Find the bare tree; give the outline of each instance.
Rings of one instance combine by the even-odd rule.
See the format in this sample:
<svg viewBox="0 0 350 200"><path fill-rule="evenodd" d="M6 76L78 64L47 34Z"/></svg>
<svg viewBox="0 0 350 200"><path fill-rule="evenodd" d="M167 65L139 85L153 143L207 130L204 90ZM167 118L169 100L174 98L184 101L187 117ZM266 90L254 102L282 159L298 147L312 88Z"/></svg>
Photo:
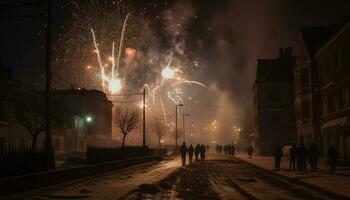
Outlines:
<svg viewBox="0 0 350 200"><path fill-rule="evenodd" d="M166 132L166 128L164 122L158 118L156 120L155 118L154 125L154 129L156 136L157 134L158 141L158 145L161 146L161 141L164 136L165 136Z"/></svg>
<svg viewBox="0 0 350 200"><path fill-rule="evenodd" d="M131 110L127 109L124 111L123 111L119 108L116 109L116 114L114 119L114 123L119 127L123 135L122 146L123 149L125 146L125 141L126 137L132 130L136 128L136 126L140 119L139 112L138 114L137 110L129 111Z"/></svg>
<svg viewBox="0 0 350 200"><path fill-rule="evenodd" d="M33 105L21 105L19 109L18 115L18 119L20 124L27 129L28 133L32 136L32 142L31 151L33 152L36 150L37 146L37 139L40 134L45 131L45 113L43 108L38 102Z"/></svg>

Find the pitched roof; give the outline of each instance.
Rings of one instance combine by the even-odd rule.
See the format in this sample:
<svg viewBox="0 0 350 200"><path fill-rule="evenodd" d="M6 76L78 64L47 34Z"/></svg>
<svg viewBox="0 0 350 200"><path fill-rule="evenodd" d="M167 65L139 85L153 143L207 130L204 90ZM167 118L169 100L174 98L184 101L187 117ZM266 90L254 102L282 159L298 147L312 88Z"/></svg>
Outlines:
<svg viewBox="0 0 350 200"><path fill-rule="evenodd" d="M311 27L304 27L300 30L302 37L303 41L308 52L311 57L315 55L320 48L335 34L337 33L341 26L337 25L333 25L331 26L323 27L319 26Z"/></svg>

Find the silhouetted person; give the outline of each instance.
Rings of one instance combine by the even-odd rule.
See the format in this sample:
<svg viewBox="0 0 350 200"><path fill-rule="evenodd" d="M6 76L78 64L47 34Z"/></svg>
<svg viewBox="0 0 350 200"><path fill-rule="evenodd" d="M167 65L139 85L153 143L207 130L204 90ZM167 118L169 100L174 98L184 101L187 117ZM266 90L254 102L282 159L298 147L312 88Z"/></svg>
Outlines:
<svg viewBox="0 0 350 200"><path fill-rule="evenodd" d="M297 149L296 145L292 145L292 146L289 151L290 160L289 165L289 170L291 170L295 171L296 169L296 165L297 153L298 149Z"/></svg>
<svg viewBox="0 0 350 200"><path fill-rule="evenodd" d="M336 169L336 161L338 156L338 152L334 145L332 145L329 147L328 154L328 158L330 166L331 173L333 173Z"/></svg>
<svg viewBox="0 0 350 200"><path fill-rule="evenodd" d="M232 147L229 143L229 145L227 145L228 153L228 155L231 155L232 151Z"/></svg>
<svg viewBox="0 0 350 200"><path fill-rule="evenodd" d="M307 157L306 152L307 154L305 146L302 144L298 147L297 160L297 165L298 171L302 172L306 172L307 170L307 165L306 167L307 161L306 162Z"/></svg>
<svg viewBox="0 0 350 200"><path fill-rule="evenodd" d="M282 156L283 156L283 152L281 146L278 146L274 151L275 165L274 170L276 171L280 171L280 167Z"/></svg>
<svg viewBox="0 0 350 200"><path fill-rule="evenodd" d="M253 152L253 147L251 146L249 146L247 150L249 157L252 158Z"/></svg>
<svg viewBox="0 0 350 200"><path fill-rule="evenodd" d="M223 146L221 145L219 145L219 154L221 155L222 154Z"/></svg>
<svg viewBox="0 0 350 200"><path fill-rule="evenodd" d="M234 158L235 155L235 146L233 144L231 148L231 153Z"/></svg>
<svg viewBox="0 0 350 200"><path fill-rule="evenodd" d="M186 144L184 141L181 147L180 146L180 150L182 161L182 162L183 167L186 163L186 157L187 149Z"/></svg>
<svg viewBox="0 0 350 200"><path fill-rule="evenodd" d="M219 154L219 146L220 145L216 144L216 152L218 156Z"/></svg>
<svg viewBox="0 0 350 200"><path fill-rule="evenodd" d="M311 167L311 172L317 172L318 170L319 151L317 145L314 143L312 143L309 148L308 151L309 162Z"/></svg>
<svg viewBox="0 0 350 200"><path fill-rule="evenodd" d="M210 146L208 145L206 145L206 152L209 153L209 150Z"/></svg>
<svg viewBox="0 0 350 200"><path fill-rule="evenodd" d="M189 161L190 164L192 164L193 160L193 155L194 149L192 145L192 143L188 149Z"/></svg>
<svg viewBox="0 0 350 200"><path fill-rule="evenodd" d="M204 162L205 161L205 157L206 149L204 145L202 144L200 148L200 154L201 162Z"/></svg>
<svg viewBox="0 0 350 200"><path fill-rule="evenodd" d="M200 145L198 143L195 148L195 160L198 161L199 159L199 155L201 151L200 149L201 149Z"/></svg>

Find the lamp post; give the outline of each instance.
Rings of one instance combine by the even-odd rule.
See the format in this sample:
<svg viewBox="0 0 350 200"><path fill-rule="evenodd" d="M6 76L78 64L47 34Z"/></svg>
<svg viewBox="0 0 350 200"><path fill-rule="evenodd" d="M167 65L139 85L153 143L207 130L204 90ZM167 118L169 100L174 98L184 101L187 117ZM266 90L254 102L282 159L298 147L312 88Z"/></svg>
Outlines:
<svg viewBox="0 0 350 200"><path fill-rule="evenodd" d="M177 143L178 133L177 126L178 112L178 107L181 106L185 106L182 104L178 104L177 106L176 104L175 119L175 145L177 150L178 144Z"/></svg>
<svg viewBox="0 0 350 200"><path fill-rule="evenodd" d="M144 88L143 91L143 107L142 105L143 113L143 136L142 145L145 149L146 145L146 109L145 111L146 107L146 101L145 103L146 98L145 100L146 92L146 88Z"/></svg>
<svg viewBox="0 0 350 200"><path fill-rule="evenodd" d="M183 115L183 142L185 142L185 116L190 116L190 114L188 113L184 114Z"/></svg>

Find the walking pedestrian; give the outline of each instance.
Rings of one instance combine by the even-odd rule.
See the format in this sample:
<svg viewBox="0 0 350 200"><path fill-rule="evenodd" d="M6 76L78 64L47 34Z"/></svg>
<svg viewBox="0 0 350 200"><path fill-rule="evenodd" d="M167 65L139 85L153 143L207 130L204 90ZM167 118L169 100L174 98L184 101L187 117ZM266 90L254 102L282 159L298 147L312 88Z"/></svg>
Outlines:
<svg viewBox="0 0 350 200"><path fill-rule="evenodd" d="M189 161L190 164L192 164L193 160L193 155L194 149L192 145L192 143L188 149Z"/></svg>
<svg viewBox="0 0 350 200"><path fill-rule="evenodd" d="M281 159L283 155L283 152L281 146L278 146L275 150L274 152L275 164L274 170L276 171L280 171L280 169Z"/></svg>
<svg viewBox="0 0 350 200"><path fill-rule="evenodd" d="M311 167L311 172L316 172L318 171L318 167L319 151L317 145L314 143L312 143L309 148L308 151L309 162Z"/></svg>
<svg viewBox="0 0 350 200"><path fill-rule="evenodd" d="M297 162L298 171L302 172L306 172L307 170L307 163L306 159L307 161L306 152L307 154L304 144L302 144L298 147Z"/></svg>
<svg viewBox="0 0 350 200"><path fill-rule="evenodd" d="M199 156L201 149L200 151L200 146L198 143L195 148L195 161L198 162L199 160Z"/></svg>
<svg viewBox="0 0 350 200"><path fill-rule="evenodd" d="M331 173L335 173L334 172L336 169L336 161L338 156L338 152L334 145L332 145L329 147L328 154L328 158L330 166L330 169Z"/></svg>
<svg viewBox="0 0 350 200"><path fill-rule="evenodd" d="M251 145L249 146L247 151L250 158L252 158L253 151L253 147Z"/></svg>
<svg viewBox="0 0 350 200"><path fill-rule="evenodd" d="M233 158L235 155L235 146L233 144L232 146L231 149L232 147L231 151Z"/></svg>
<svg viewBox="0 0 350 200"><path fill-rule="evenodd" d="M205 157L206 149L204 145L202 143L200 150L200 154L201 162L204 163L205 159Z"/></svg>
<svg viewBox="0 0 350 200"><path fill-rule="evenodd" d="M186 144L184 141L182 145L180 148L180 152L182 160L182 165L185 166L186 162L186 157L187 149Z"/></svg>
<svg viewBox="0 0 350 200"><path fill-rule="evenodd" d="M297 152L298 150L295 144L293 145L292 146L289 151L290 160L289 165L289 170L293 170L294 172L296 169L296 164Z"/></svg>

